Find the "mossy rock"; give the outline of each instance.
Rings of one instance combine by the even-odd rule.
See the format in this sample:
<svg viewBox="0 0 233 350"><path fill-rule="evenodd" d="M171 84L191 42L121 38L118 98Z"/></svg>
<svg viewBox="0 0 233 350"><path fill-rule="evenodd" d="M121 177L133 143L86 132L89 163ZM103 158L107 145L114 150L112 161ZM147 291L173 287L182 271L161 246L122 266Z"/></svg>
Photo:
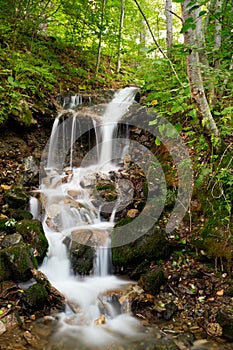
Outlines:
<svg viewBox="0 0 233 350"><path fill-rule="evenodd" d="M48 247L48 242L43 231L43 228L41 222L37 220L29 220L25 219L17 223L16 228L17 233L21 234L24 239L24 241L30 245L30 247L32 247L34 255L40 263L42 261L47 251Z"/></svg>
<svg viewBox="0 0 233 350"><path fill-rule="evenodd" d="M49 295L44 285L37 283L30 286L23 294L23 298L22 296L21 302L29 313L33 313L36 311L43 310L48 304L48 297Z"/></svg>
<svg viewBox="0 0 233 350"><path fill-rule="evenodd" d="M162 229L152 228L145 234L131 243L118 247L113 247L112 252L113 265L118 268L122 266L124 270L131 270L146 260L151 261L156 261L160 259L166 259L170 255L172 248L169 242L165 233ZM114 230L113 232L113 240L114 238ZM124 230L124 225L121 229Z"/></svg>
<svg viewBox="0 0 233 350"><path fill-rule="evenodd" d="M80 244L77 243L77 245L71 249L70 253L71 263L72 268L75 274L84 275L89 275L93 267L94 251L92 247Z"/></svg>
<svg viewBox="0 0 233 350"><path fill-rule="evenodd" d="M11 208L15 208L13 209L19 208L24 209L26 206L28 202L28 196L22 187L21 185L15 184L9 190L5 192L3 196L5 201L9 206Z"/></svg>
<svg viewBox="0 0 233 350"><path fill-rule="evenodd" d="M220 311L218 313L216 319L222 328L223 333L223 337L224 337L230 341L233 341L233 311L232 307L228 306L230 307L222 307Z"/></svg>
<svg viewBox="0 0 233 350"><path fill-rule="evenodd" d="M147 293L154 295L158 294L160 290L160 287L166 283L166 280L164 272L161 268L157 268L159 269L148 271L146 274L142 275L138 283Z"/></svg>
<svg viewBox="0 0 233 350"><path fill-rule="evenodd" d="M9 271L9 277L13 280L17 282L23 282L29 280L32 276L31 268L37 268L38 266L37 262L30 250L30 248L27 244L23 243L19 243L11 246L2 250L1 252L4 259L4 264Z"/></svg>
<svg viewBox="0 0 233 350"><path fill-rule="evenodd" d="M23 243L23 238L20 234L16 233L12 233L14 234L7 235L2 241L2 248L6 248L11 246L14 245L21 243Z"/></svg>
<svg viewBox="0 0 233 350"><path fill-rule="evenodd" d="M3 250L1 251L0 252L0 282L7 280L10 278L11 273L8 266L7 267L7 263L6 263L4 254Z"/></svg>
<svg viewBox="0 0 233 350"><path fill-rule="evenodd" d="M29 210L25 210L17 208L15 209L10 209L8 212L9 216L13 218L17 221L20 221L25 219L30 220L34 217L33 216L30 212Z"/></svg>

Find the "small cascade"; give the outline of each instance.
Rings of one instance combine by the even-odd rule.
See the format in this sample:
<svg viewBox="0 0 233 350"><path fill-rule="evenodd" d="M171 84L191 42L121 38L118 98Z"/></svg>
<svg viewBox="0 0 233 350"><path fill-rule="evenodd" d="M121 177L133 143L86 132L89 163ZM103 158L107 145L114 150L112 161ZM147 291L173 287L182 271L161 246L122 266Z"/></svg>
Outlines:
<svg viewBox="0 0 233 350"><path fill-rule="evenodd" d="M33 217L33 219L38 219L39 217L39 201L36 197L32 196L31 196L29 200L29 210Z"/></svg>
<svg viewBox="0 0 233 350"><path fill-rule="evenodd" d="M109 171L116 168L115 159L123 158L124 146L115 151L116 145L113 138L116 134L118 121L127 111L129 107L133 102L137 88L127 88L119 91L105 109L102 116L93 119L92 123L96 136L95 157L90 157L89 166L74 168L74 145L80 130L79 120L80 112L71 113L69 118L61 123L62 114L56 118L51 135L46 169L47 177L41 181L42 202L45 213L43 224L44 230L49 243L48 255L40 268L47 276L52 284L63 293L70 304L78 305L79 312L75 313L68 307L66 313L60 315L62 331L72 330L68 319L72 318L72 327L77 333L77 337L87 343L86 335L89 343L101 345L114 340L114 332L121 333L124 328L133 334L138 322L128 315L113 311L114 307L104 296L107 291L114 290L127 283L111 275L111 231L113 227L116 208L113 208L108 220L101 218L101 207L93 203L93 194L90 187L95 186L97 175L109 178ZM78 243L93 247L95 251L93 277L86 277L78 276L73 273L69 259L68 249L64 242L67 238ZM95 323L102 318L104 326L100 329L96 329ZM69 153L68 167L64 167L64 158ZM120 323L120 330L117 328Z"/></svg>

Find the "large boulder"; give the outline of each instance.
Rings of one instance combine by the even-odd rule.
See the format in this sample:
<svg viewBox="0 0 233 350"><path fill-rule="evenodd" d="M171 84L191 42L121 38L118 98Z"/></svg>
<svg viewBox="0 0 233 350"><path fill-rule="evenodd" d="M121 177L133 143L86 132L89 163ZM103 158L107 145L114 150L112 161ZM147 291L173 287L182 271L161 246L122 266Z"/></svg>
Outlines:
<svg viewBox="0 0 233 350"><path fill-rule="evenodd" d="M146 233L139 238L132 242L126 245L119 246L112 249L112 254L113 264L118 271L122 271L127 272L133 271L136 267L146 261L151 261L155 262L159 260L168 258L172 250L172 247L168 240L165 232L161 229L153 227ZM116 234L114 229L113 234L113 245L115 239L114 235L119 233L118 230ZM126 219L126 227L129 220ZM122 226L122 233L124 230L124 226ZM127 230L125 230L125 234L127 234Z"/></svg>
<svg viewBox="0 0 233 350"><path fill-rule="evenodd" d="M32 276L31 269L37 267L38 265L36 260L32 253L28 244L19 242L19 243L14 244L1 250L0 258L2 269L4 272L1 277L1 281L8 279L11 279L17 282L24 282L29 280Z"/></svg>

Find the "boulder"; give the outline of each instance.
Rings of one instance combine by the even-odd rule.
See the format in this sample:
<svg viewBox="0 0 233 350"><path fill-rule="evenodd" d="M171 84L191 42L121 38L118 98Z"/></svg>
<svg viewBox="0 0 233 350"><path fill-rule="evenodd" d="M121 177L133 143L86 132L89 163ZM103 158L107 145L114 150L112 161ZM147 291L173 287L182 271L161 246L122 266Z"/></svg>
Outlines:
<svg viewBox="0 0 233 350"><path fill-rule="evenodd" d="M138 283L140 287L141 287L148 293L154 295L158 294L160 290L160 287L166 283L166 280L164 272L161 268L157 268L149 271L141 276L141 277Z"/></svg>
<svg viewBox="0 0 233 350"><path fill-rule="evenodd" d="M229 340L229 341L233 341L233 311L231 307L229 306L230 307L223 306L219 311L216 318L217 322L219 323L222 328L222 336Z"/></svg>
<svg viewBox="0 0 233 350"><path fill-rule="evenodd" d="M22 186L16 183L7 191L5 191L3 196L5 201L9 206L11 208L19 208L24 209L28 203L28 196Z"/></svg>
<svg viewBox="0 0 233 350"><path fill-rule="evenodd" d="M5 276L2 276L2 280L9 278L17 282L24 282L29 280L32 276L31 269L37 267L38 265L36 260L32 253L31 253L29 245L23 243L19 243L8 247L1 250L2 264L3 268L5 268Z"/></svg>
<svg viewBox="0 0 233 350"><path fill-rule="evenodd" d="M38 262L42 262L43 259L47 251L48 247L48 243L44 233L43 230L41 222L37 220L30 220L24 219L16 224L16 230L18 234L22 235L24 242L28 243L32 249L33 251L33 255L37 258Z"/></svg>
<svg viewBox="0 0 233 350"><path fill-rule="evenodd" d="M172 247L167 238L165 233L162 229L158 229L154 227L139 238L126 245L119 246L112 249L112 254L113 264L117 270L123 270L129 272L134 269L140 264L144 262L145 260L150 261L156 261L160 259L164 259L168 258L172 250ZM133 235L130 231L130 225L126 224L130 222L131 218L126 218L124 221L122 218L121 223L125 224L121 229L120 234L125 235L129 234ZM116 233L114 228L112 236L113 240L113 246L115 241L115 237L119 232ZM124 229L125 226L128 226L127 229Z"/></svg>

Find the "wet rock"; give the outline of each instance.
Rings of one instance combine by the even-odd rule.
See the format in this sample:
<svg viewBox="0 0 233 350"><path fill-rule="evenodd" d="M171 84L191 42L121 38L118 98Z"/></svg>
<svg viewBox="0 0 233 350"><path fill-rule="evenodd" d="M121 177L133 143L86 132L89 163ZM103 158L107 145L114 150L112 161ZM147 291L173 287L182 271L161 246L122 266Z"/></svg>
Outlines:
<svg viewBox="0 0 233 350"><path fill-rule="evenodd" d="M39 168L35 159L32 155L29 156L23 159L22 166L23 167L22 172L22 177L25 185L29 185L28 184L37 186L39 181Z"/></svg>
<svg viewBox="0 0 233 350"><path fill-rule="evenodd" d="M1 244L3 248L6 248L16 244L23 243L23 238L20 234L16 233L15 234L7 235L3 240Z"/></svg>
<svg viewBox="0 0 233 350"><path fill-rule="evenodd" d="M19 208L24 209L26 206L28 202L28 198L29 198L25 191L21 185L16 184L12 186L10 190L6 191L3 196L5 201L9 206L11 208Z"/></svg>
<svg viewBox="0 0 233 350"><path fill-rule="evenodd" d="M16 226L17 233L19 233L23 238L26 243L30 244L30 246L33 250L33 255L37 258L38 262L42 261L47 251L48 245L48 243L44 233L43 230L41 222L37 220L23 220L19 222L18 222Z"/></svg>
<svg viewBox="0 0 233 350"><path fill-rule="evenodd" d="M13 217L16 221L20 221L24 219L28 219L29 220L33 218L33 216L30 212L29 210L25 210L16 208L17 209L9 209L7 212L12 219Z"/></svg>
<svg viewBox="0 0 233 350"><path fill-rule="evenodd" d="M73 232L70 238L68 236L64 241L65 245L68 247L70 258L71 265L73 270L75 274L85 275L90 274L93 268L94 250L91 243L92 234L92 230L78 230Z"/></svg>
<svg viewBox="0 0 233 350"><path fill-rule="evenodd" d="M43 310L46 305L48 306L48 297L49 295L47 290L45 286L41 284L37 283L31 286L24 292L20 302L23 306L25 309L27 313L32 314L36 311L41 310Z"/></svg>
<svg viewBox="0 0 233 350"><path fill-rule="evenodd" d="M32 276L31 268L37 267L37 262L32 254L28 245L24 243L19 243L12 246L5 248L1 251L2 261L4 266L6 270L5 274L7 274L9 279L10 278L18 282L23 282L29 280Z"/></svg>
<svg viewBox="0 0 233 350"><path fill-rule="evenodd" d="M4 252L2 249L0 252L0 281L4 281L10 278L11 274L11 272L8 266L7 267L7 263L5 259Z"/></svg>
<svg viewBox="0 0 233 350"><path fill-rule="evenodd" d="M45 288L49 296L48 298L49 304L49 309L55 308L57 310L64 311L65 307L65 297L53 286L51 284L47 278L42 272L35 269L32 269L32 274L37 283L43 285Z"/></svg>
<svg viewBox="0 0 233 350"><path fill-rule="evenodd" d="M222 328L222 333L223 337L231 341L233 341L233 315L232 308L227 307L223 306L219 311L216 318L217 322L219 323Z"/></svg>
<svg viewBox="0 0 233 350"><path fill-rule="evenodd" d="M163 230L154 228L151 229L147 232L144 231L147 224L147 218L142 219L140 214L140 221L137 229L145 233L138 239L134 240L134 233L131 228L130 224L132 219L129 218L123 219L117 224L117 230L113 229L112 238L113 246L121 242L122 240L122 246L112 248L113 265L117 268L129 272L145 260L154 261L167 258L170 254L172 250L171 246L167 239L165 232ZM132 238L132 243L126 244L128 245L123 245L124 241L130 237ZM118 225L122 223L122 226L118 227Z"/></svg>
<svg viewBox="0 0 233 350"><path fill-rule="evenodd" d="M102 314L98 319L94 321L94 324L97 325L101 325L106 323L105 316Z"/></svg>
<svg viewBox="0 0 233 350"><path fill-rule="evenodd" d="M153 295L156 295L159 291L161 286L166 283L166 280L165 275L162 269L161 268L157 268L159 269L156 269L149 271L143 275L141 277L138 283L145 291Z"/></svg>

